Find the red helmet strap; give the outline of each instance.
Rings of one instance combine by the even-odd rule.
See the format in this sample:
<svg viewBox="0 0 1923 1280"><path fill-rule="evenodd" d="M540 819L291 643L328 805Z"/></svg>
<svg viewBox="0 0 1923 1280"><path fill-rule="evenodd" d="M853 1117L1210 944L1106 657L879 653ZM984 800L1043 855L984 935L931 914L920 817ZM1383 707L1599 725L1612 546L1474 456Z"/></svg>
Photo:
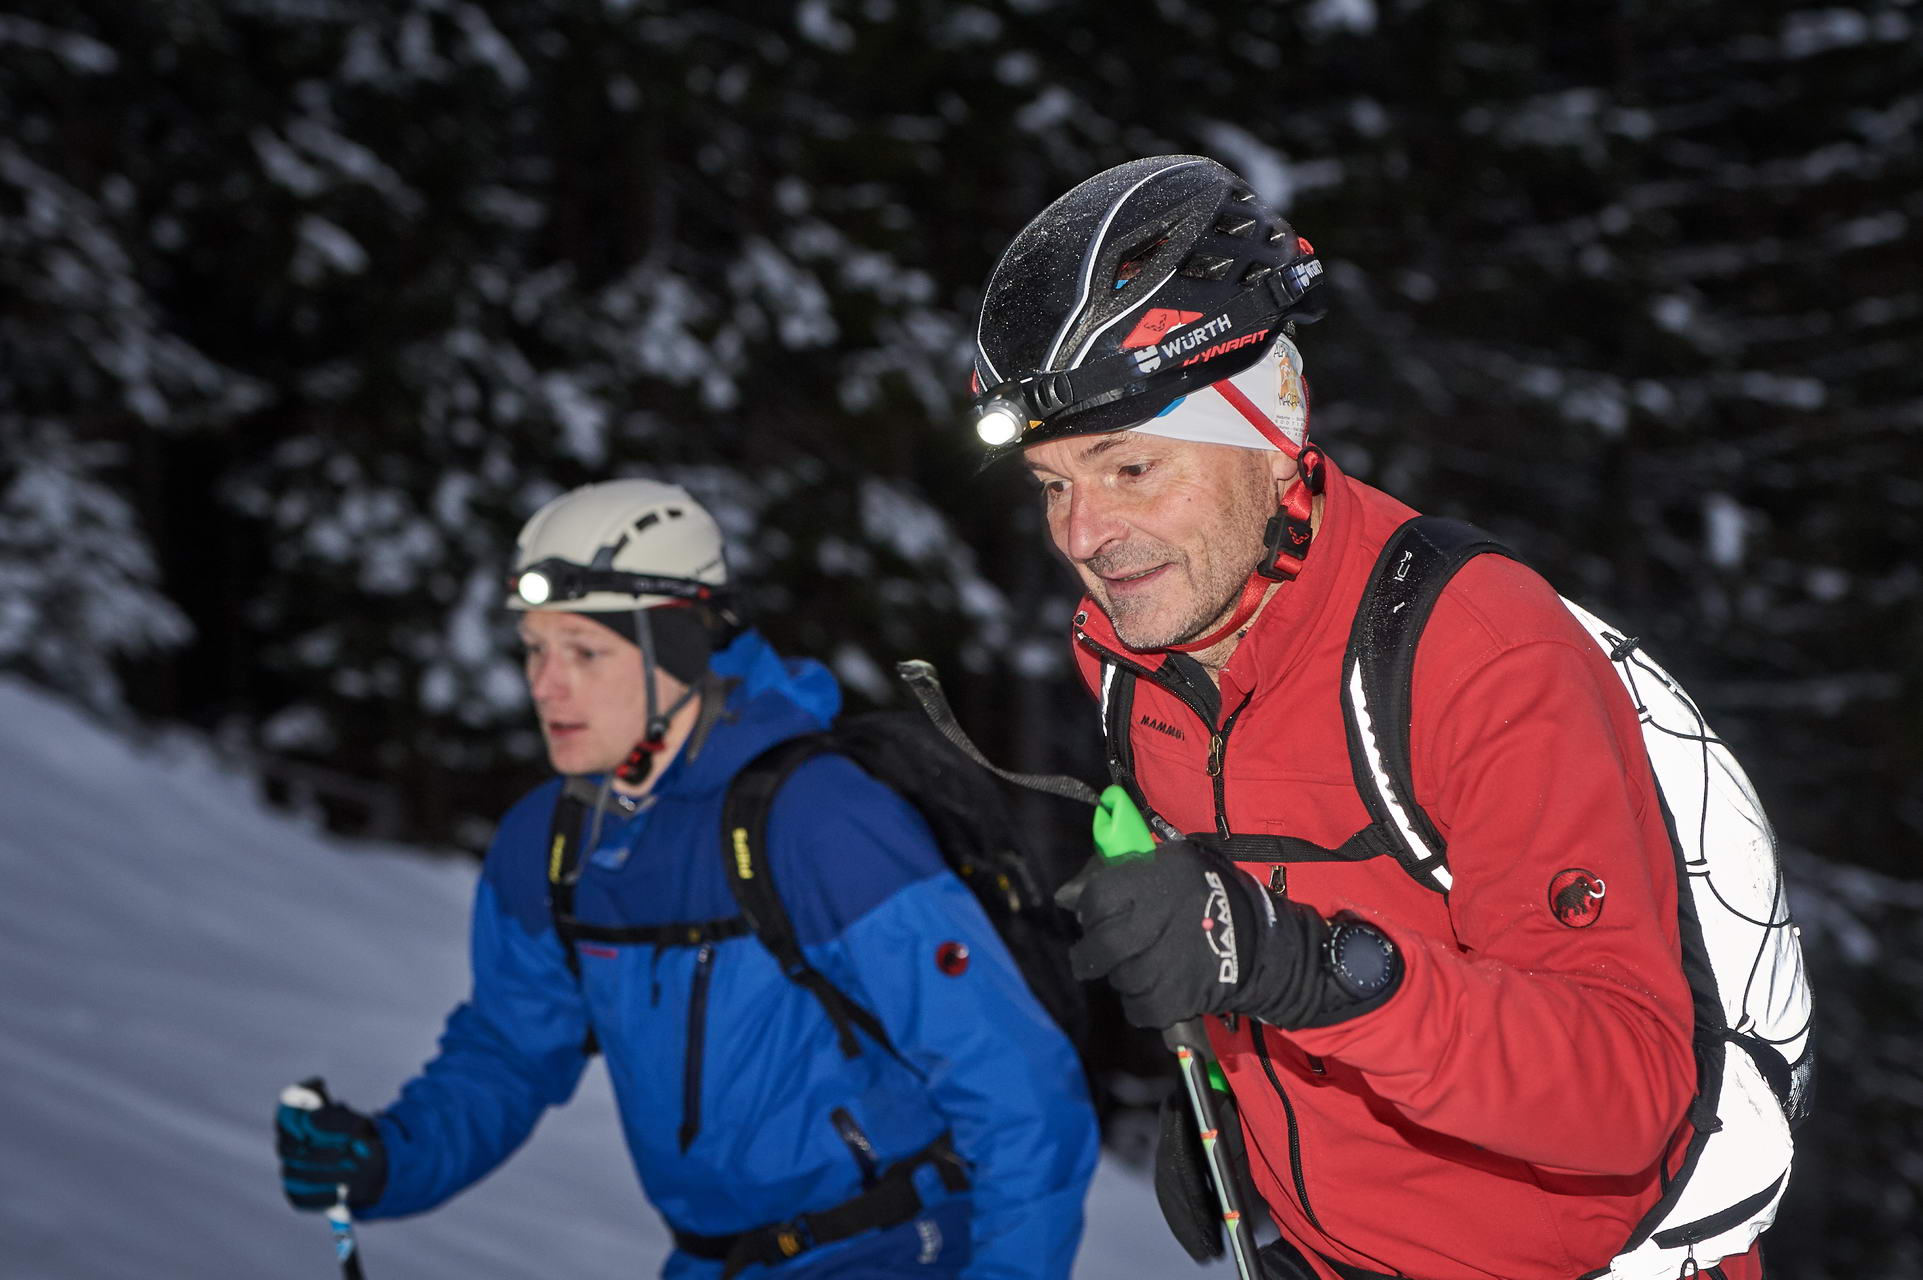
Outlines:
<svg viewBox="0 0 1923 1280"><path fill-rule="evenodd" d="M1290 581L1301 572L1312 538L1313 500L1323 491L1325 479L1322 453L1315 445L1305 444L1298 456L1300 473L1284 492L1278 510L1271 518L1265 533L1265 552L1255 571L1261 577L1276 581Z"/></svg>

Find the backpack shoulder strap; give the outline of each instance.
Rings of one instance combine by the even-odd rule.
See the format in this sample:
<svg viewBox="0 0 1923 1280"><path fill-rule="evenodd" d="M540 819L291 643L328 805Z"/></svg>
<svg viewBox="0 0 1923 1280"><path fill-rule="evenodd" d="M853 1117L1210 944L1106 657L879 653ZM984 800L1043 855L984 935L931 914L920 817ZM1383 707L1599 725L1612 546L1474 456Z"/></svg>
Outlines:
<svg viewBox="0 0 1923 1280"><path fill-rule="evenodd" d="M1131 734L1134 698L1138 674L1128 667L1104 660L1100 664L1101 678L1099 690L1107 766L1112 782L1122 787L1159 838L1165 841L1180 838L1181 833L1150 805L1136 778Z"/></svg>
<svg viewBox="0 0 1923 1280"><path fill-rule="evenodd" d="M1443 839L1415 800L1410 743L1411 690L1417 645L1438 597L1459 569L1478 554L1514 554L1485 531L1463 521L1419 515L1400 525L1385 545L1373 569L1354 618L1343 666L1342 702L1354 779L1374 825L1387 836L1398 860L1417 882L1446 893L1451 883Z"/></svg>
<svg viewBox="0 0 1923 1280"><path fill-rule="evenodd" d="M783 740L749 762L733 779L724 803L721 827L722 854L731 891L751 931L774 957L787 978L813 994L834 1026L843 1056L853 1058L862 1052L857 1029L892 1054L896 1052L881 1022L808 963L774 878L767 845L768 818L776 796L793 772L806 761L835 751L832 731Z"/></svg>
<svg viewBox="0 0 1923 1280"><path fill-rule="evenodd" d="M587 812L587 805L564 781L557 796L551 820L547 852L547 894L550 916L569 971L577 987L581 981L581 964L575 943L578 935L573 910L581 828ZM591 1024L583 1039L582 1051L590 1056L600 1051L595 1032Z"/></svg>

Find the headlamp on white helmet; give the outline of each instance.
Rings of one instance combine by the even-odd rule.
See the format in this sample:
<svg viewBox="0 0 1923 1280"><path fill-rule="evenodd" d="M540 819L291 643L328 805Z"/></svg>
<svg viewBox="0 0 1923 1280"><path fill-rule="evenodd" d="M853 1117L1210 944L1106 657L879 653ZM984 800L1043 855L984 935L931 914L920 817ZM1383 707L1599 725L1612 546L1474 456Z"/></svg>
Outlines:
<svg viewBox="0 0 1923 1280"><path fill-rule="evenodd" d="M615 594L638 598L656 596L695 602L716 601L723 593L719 587L699 580L626 572L580 565L553 556L522 568L509 577L509 588L522 607L533 608L565 606L597 594Z"/></svg>
<svg viewBox="0 0 1923 1280"><path fill-rule="evenodd" d="M708 512L681 487L639 478L615 480L581 487L550 501L531 517L521 531L506 604L511 610L557 609L588 614L623 612L671 604L720 603L727 598L728 575L720 530Z"/></svg>
<svg viewBox="0 0 1923 1280"><path fill-rule="evenodd" d="M708 512L680 487L643 479L623 479L577 488L545 504L524 526L517 541L516 568L508 580L508 609L578 613L603 625L639 648L645 717L636 746L612 776L639 786L654 768L672 717L707 685L702 678L712 654L741 627L732 607L720 530ZM656 672L664 672L685 686L677 696L663 699L656 687Z"/></svg>

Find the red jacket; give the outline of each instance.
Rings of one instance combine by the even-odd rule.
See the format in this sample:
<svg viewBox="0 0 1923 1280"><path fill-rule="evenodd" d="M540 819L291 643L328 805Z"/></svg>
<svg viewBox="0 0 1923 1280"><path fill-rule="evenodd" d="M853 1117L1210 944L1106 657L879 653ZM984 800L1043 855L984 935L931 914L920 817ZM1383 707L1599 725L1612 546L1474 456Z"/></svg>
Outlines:
<svg viewBox="0 0 1923 1280"><path fill-rule="evenodd" d="M1694 1080L1690 995L1680 965L1673 858L1633 708L1607 661L1539 576L1506 557L1480 556L1459 572L1429 619L1413 673L1412 751L1417 798L1448 842L1453 888L1447 897L1420 886L1392 860L1289 865L1286 893L1330 916L1347 907L1375 921L1403 950L1402 987L1379 1009L1332 1027L1296 1032L1210 1018L1210 1035L1242 1115L1256 1184L1282 1230L1306 1251L1364 1269L1432 1280L1569 1280L1607 1264L1659 1191L1661 1159L1675 1159ZM1341 665L1354 611L1381 545L1412 510L1329 466L1323 517L1303 573L1272 597L1221 673L1217 724L1153 678L1138 679L1130 726L1137 778L1149 803L1180 830L1294 835L1334 848L1369 821L1351 774L1339 695ZM1082 602L1073 646L1085 680L1096 687L1101 649L1159 669L1163 654L1128 654L1099 610ZM1551 882L1574 867L1604 882L1603 910L1590 925L1569 928L1550 910ZM1220 790L1207 768L1214 731L1247 698L1220 748ZM1731 1279L1761 1274L1752 1258L1724 1265ZM1243 864L1266 882L1270 866Z"/></svg>

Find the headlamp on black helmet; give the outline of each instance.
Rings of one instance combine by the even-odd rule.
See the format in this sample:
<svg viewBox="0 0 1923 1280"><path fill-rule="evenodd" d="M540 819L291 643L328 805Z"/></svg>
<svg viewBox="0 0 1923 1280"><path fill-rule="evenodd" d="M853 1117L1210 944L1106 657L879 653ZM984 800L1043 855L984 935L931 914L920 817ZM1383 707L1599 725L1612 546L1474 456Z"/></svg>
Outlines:
<svg viewBox="0 0 1923 1280"><path fill-rule="evenodd" d="M1152 418L1180 396L1248 369L1269 350L1288 322L1320 318L1314 291L1323 269L1312 247L1229 170L1201 156L1164 156L1131 162L1091 178L1057 200L1014 239L989 277L978 327L972 425L984 443L999 452L1066 436L1123 430Z"/></svg>

